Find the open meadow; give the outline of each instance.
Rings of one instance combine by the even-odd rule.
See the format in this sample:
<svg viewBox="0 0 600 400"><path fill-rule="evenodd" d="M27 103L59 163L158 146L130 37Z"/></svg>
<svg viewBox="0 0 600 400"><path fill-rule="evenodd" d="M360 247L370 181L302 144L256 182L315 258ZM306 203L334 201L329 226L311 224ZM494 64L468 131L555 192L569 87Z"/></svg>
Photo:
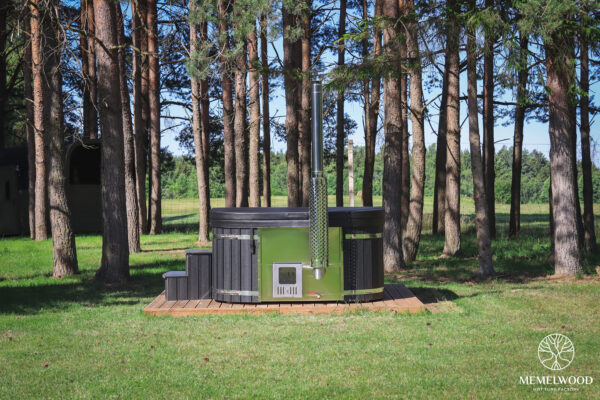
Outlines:
<svg viewBox="0 0 600 400"><path fill-rule="evenodd" d="M52 279L52 241L34 242L26 238L0 238L0 398L22 399L35 398L63 399L70 398L331 398L532 398L547 397L600 398L600 321L600 280L596 272L600 257L585 256L586 273L571 279L553 279L549 253L547 205L523 205L523 231L518 239L507 239L507 206L498 205L499 238L492 243L497 279L482 282L474 278L478 264L470 201L463 199L463 253L461 258L438 259L443 246L443 236L432 236L426 223L417 262L400 274L385 277L387 282L400 281L410 288L428 307L428 311L415 315L365 312L339 315L292 315L159 317L143 315L143 309L163 288L162 272L184 268L184 250L196 247L196 204L194 200L164 201L164 220L168 233L156 236L142 236L142 253L131 255L131 282L125 286L106 286L92 281L101 258L101 235L77 236L77 250L81 275L60 280ZM577 354L568 369L554 373L544 368L538 360L537 350L540 340L550 333L563 333L573 341ZM577 391L535 391L536 385L521 385L519 377L546 375L593 376L594 384L573 386ZM425 214L431 213L431 199L427 200ZM276 198L273 205L284 205L285 199ZM216 199L212 207L222 205L222 200Z"/></svg>

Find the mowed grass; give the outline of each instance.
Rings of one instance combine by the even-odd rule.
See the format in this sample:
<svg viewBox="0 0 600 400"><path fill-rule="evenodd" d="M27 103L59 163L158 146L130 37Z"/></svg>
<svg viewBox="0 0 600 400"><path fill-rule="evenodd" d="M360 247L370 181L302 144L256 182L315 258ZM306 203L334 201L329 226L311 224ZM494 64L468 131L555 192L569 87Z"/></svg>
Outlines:
<svg viewBox="0 0 600 400"><path fill-rule="evenodd" d="M599 257L585 256L586 274L572 279L553 279L550 274L547 213L536 210L523 215L523 234L517 239L505 238L507 215L499 212L499 239L493 243L497 280L480 282L476 279L477 253L472 227L465 222L462 257L439 259L444 237L423 235L418 261L401 273L385 277L387 281L402 281L427 304L431 311L414 315L364 312L342 315L297 316L291 315L160 317L143 315L143 308L163 289L162 272L184 268L184 249L196 247L194 231L142 237L143 252L130 257L132 279L128 285L106 287L92 280L101 258L101 236L83 236L76 238L81 275L61 280L51 279L52 259L51 241L35 243L26 238L0 239L0 398L22 399L109 398L174 398L358 398L532 398L547 397L600 398L600 340L599 306L600 281L594 270L600 263ZM536 349L542 337L557 332L568 335L576 347L575 361L565 371L551 372L539 364ZM593 376L592 386L573 386L576 392L534 391L533 387L520 384L519 377L534 375Z"/></svg>

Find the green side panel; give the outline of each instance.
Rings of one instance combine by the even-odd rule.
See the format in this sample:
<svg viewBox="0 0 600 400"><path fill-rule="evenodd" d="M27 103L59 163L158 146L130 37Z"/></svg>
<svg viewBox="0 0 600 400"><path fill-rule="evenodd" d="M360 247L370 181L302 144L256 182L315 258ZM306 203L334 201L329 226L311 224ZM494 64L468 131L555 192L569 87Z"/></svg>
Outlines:
<svg viewBox="0 0 600 400"><path fill-rule="evenodd" d="M268 302L331 301L344 300L343 285L344 279L343 266L342 227L329 227L329 264L322 279L316 280L310 267L310 259L309 236L308 228L258 228L259 244L258 258L259 262L258 276L259 284L259 302ZM273 263L293 263L302 264L302 298L273 298ZM314 294L319 293L320 299Z"/></svg>

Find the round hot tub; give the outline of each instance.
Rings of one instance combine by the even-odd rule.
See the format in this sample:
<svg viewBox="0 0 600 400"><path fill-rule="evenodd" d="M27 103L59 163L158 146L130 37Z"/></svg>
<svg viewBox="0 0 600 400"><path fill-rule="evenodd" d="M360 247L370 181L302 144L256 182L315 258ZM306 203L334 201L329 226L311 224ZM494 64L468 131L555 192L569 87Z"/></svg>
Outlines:
<svg viewBox="0 0 600 400"><path fill-rule="evenodd" d="M307 208L217 208L211 210L210 215L213 236L212 267L212 295L215 300L229 302L254 303L261 302L259 278L261 268L271 268L271 266L260 265L259 254L259 228L304 228L308 233L309 221L309 213ZM341 245L340 252L343 268L343 300L348 301L369 301L381 299L383 295L383 249L382 236L384 213L382 208L374 207L328 208L329 227L341 229ZM291 250L298 245L291 241L283 245ZM282 248L281 252L286 252L286 248Z"/></svg>

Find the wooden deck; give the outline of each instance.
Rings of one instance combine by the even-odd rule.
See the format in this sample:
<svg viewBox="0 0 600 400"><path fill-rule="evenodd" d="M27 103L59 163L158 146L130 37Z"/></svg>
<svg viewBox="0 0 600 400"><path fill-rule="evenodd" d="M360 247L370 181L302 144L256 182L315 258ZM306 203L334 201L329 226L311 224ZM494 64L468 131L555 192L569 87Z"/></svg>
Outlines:
<svg viewBox="0 0 600 400"><path fill-rule="evenodd" d="M384 290L384 299L380 301L361 303L330 302L288 303L243 304L220 302L212 300L194 300L166 301L164 291L143 310L146 315L164 315L181 316L205 314L240 314L244 313L253 314L275 313L286 314L326 314L352 312L357 310L384 311L399 313L417 313L425 310L424 304L407 288L401 284L386 284Z"/></svg>

